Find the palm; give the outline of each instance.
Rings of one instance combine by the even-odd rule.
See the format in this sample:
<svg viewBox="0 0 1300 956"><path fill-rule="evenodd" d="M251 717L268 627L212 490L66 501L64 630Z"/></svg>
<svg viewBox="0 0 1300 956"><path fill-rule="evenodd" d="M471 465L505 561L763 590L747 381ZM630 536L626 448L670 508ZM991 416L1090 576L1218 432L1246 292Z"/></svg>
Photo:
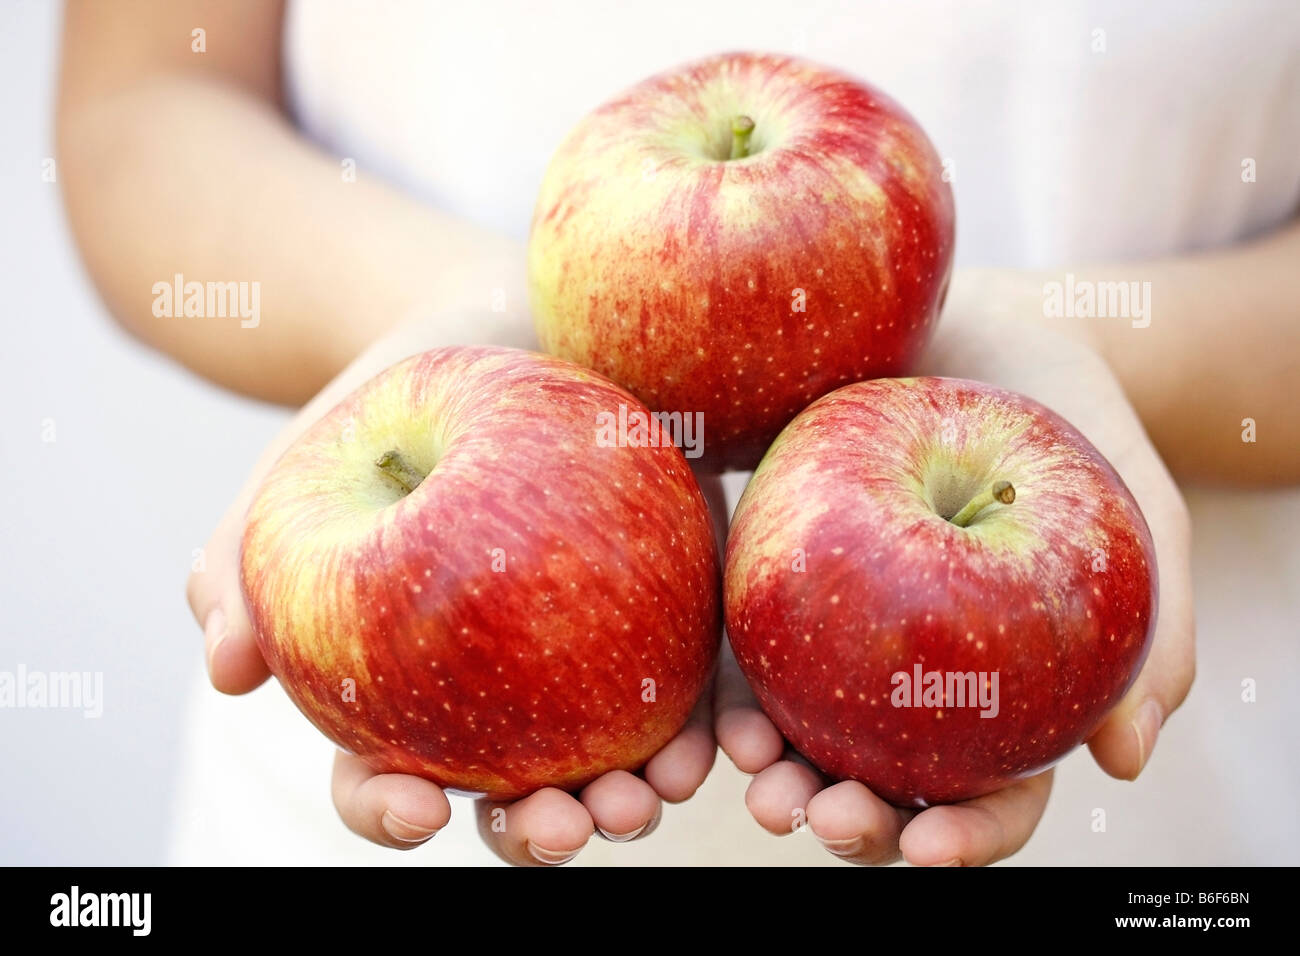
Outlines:
<svg viewBox="0 0 1300 956"><path fill-rule="evenodd" d="M1089 739L1095 760L1111 775L1128 779L1136 777L1149 757L1161 722L1180 704L1192 681L1194 631L1188 558L1189 524L1182 498L1108 367L1086 346L1066 338L1036 318L991 318L978 302L952 299L921 372L979 380L1029 395L1066 417L1108 458L1130 488L1147 518L1156 546L1162 600L1152 651L1134 687ZM716 696L716 733L720 744L741 771L755 774L745 801L757 821L772 833L790 833L793 821L804 819L831 852L858 863L887 863L901 856L915 864L987 864L1014 853L1028 840L1042 815L1051 786L1051 770L975 800L916 812L892 807L855 781L830 784L787 746L772 723L762 714L728 653L722 664Z"/></svg>
<svg viewBox="0 0 1300 956"><path fill-rule="evenodd" d="M239 549L247 506L266 471L293 440L352 390L383 369L414 353L463 340L524 347L534 345L526 320L496 315L478 317L442 316L406 323L370 347L304 408L263 454L242 492L221 521L206 549L206 569L191 576L187 594L197 620L204 626L211 681L222 692L239 694L254 689L270 675L256 644L240 592L238 575ZM658 821L662 801L678 802L691 796L708 774L717 753L710 722L710 700L704 698L684 729L636 775L622 771L606 774L575 795L549 788L509 804L478 801L479 829L488 845L506 861L525 865L558 864L574 857L596 831L617 842L647 835ZM444 792L429 780L398 774L377 774L357 758L341 752L336 756L332 789L335 806L347 827L373 842L403 850L424 843L448 822L452 808Z"/></svg>

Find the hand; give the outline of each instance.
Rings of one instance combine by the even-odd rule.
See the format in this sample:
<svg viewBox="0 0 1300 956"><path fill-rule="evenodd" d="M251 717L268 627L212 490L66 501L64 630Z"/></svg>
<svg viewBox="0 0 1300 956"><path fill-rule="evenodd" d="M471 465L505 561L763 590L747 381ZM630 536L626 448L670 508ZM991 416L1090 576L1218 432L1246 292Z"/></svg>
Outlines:
<svg viewBox="0 0 1300 956"><path fill-rule="evenodd" d="M535 349L528 321L494 314L482 317L444 316L408 322L370 347L297 414L261 457L240 494L220 522L206 548L206 570L191 575L186 588L190 607L203 628L210 679L216 689L229 694L245 694L271 676L254 638L239 584L239 553L246 511L266 472L295 438L359 385L404 357L435 347L466 340ZM663 801L680 802L693 795L711 768L717 750L711 730L711 699L703 698L683 730L655 756L638 776L621 770L603 775L575 796L549 788L509 804L477 800L479 829L488 845L507 862L523 865L555 865L574 858L594 832L620 842L645 836L657 826ZM334 762L332 793L336 808L348 828L377 844L407 850L427 841L450 820L451 807L441 787L415 776L375 773L358 758L339 751Z"/></svg>
<svg viewBox="0 0 1300 956"><path fill-rule="evenodd" d="M1194 677L1194 621L1189 558L1190 525L1183 499L1112 373L1085 338L1065 336L1033 307L1041 300L1021 289L1010 295L1005 275L956 275L943 317L920 373L980 380L1020 392L1050 407L1080 430L1111 462L1131 490L1147 520L1155 543L1159 577L1159 606L1152 648L1136 683L1087 741L1095 760L1111 776L1134 780L1149 760L1162 723L1184 700ZM888 863L900 858L919 865L984 865L1011 855L1025 844L1042 816L1051 787L1051 770L983 797L918 812L891 807L858 782L830 783L791 750L759 707L725 646L716 693L716 736L739 770L755 775L745 799L757 822L774 834L790 833L801 809L811 829L833 854L861 864Z"/></svg>

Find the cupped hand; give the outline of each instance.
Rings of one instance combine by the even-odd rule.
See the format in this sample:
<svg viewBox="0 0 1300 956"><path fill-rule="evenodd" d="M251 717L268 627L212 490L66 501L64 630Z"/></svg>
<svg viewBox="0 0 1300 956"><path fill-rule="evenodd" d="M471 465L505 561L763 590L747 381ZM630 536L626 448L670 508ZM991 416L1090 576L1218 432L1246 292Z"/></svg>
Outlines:
<svg viewBox="0 0 1300 956"><path fill-rule="evenodd" d="M1195 632L1190 569L1190 523L1183 499L1109 368L1077 329L1068 335L1032 309L1019 314L999 301L1006 284L989 276L956 275L943 317L919 373L979 380L1025 394L1057 412L1084 434L1110 461L1135 496L1153 534L1159 575L1159 606L1151 651L1133 686L1090 737L1088 745L1099 766L1113 777L1135 780L1149 761L1161 727L1189 692L1195 672ZM787 834L803 821L832 853L859 864L880 864L903 858L918 865L984 865L1014 854L1029 840L1044 811L1053 780L1050 770L979 798L918 811L892 807L859 782L829 782L788 746L770 720L764 715L725 645L715 695L715 732L719 743L740 771L754 775L745 800L757 823L774 834Z"/></svg>
<svg viewBox="0 0 1300 956"><path fill-rule="evenodd" d="M188 603L203 630L210 681L217 690L230 694L244 694L262 684L271 674L255 640L240 588L239 556L246 512L265 474L295 438L359 385L403 358L431 348L463 342L535 348L528 322L493 313L485 316L439 316L406 322L370 347L301 410L263 453L235 501L223 516L205 549L205 569L191 574L187 587ZM636 775L621 770L605 774L575 795L549 788L508 804L476 800L479 830L489 847L507 862L522 865L556 865L573 859L595 832L618 843L646 836L657 826L663 802L679 802L689 798L706 778L716 755L710 696L705 694L683 730ZM450 821L451 807L446 793L434 783L414 776L375 772L357 757L339 751L334 762L332 792L335 807L348 828L376 844L408 850L429 840Z"/></svg>

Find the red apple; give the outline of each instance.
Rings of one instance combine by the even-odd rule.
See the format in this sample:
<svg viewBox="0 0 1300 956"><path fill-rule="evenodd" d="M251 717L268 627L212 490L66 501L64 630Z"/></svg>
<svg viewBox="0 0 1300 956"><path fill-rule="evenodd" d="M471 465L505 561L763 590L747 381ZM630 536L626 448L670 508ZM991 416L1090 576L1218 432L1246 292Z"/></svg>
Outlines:
<svg viewBox="0 0 1300 956"><path fill-rule="evenodd" d="M853 383L824 397L791 421L764 458L738 504L727 547L725 579L726 622L737 660L766 712L793 746L833 779L857 779L893 804L919 806L971 798L1044 770L1085 739L1133 682L1145 657L1156 621L1157 573L1150 532L1133 497L1101 453L1059 416L1025 397L975 382L938 378Z"/></svg>
<svg viewBox="0 0 1300 956"><path fill-rule="evenodd" d="M647 414L631 395L590 371L547 356L498 348L445 348L407 359L366 384L301 436L271 470L250 508L242 549L242 586L259 645L272 670L301 711L337 745L361 757L377 771L415 774L455 789L511 799L547 785L575 789L608 770L638 768L680 730L709 679L720 639L719 563L706 503L680 451L665 441L646 448L601 440L600 415Z"/></svg>
<svg viewBox="0 0 1300 956"><path fill-rule="evenodd" d="M933 146L912 118L882 92L829 68L778 55L728 54L707 59L646 80L594 111L571 133L551 162L536 205L528 251L530 295L545 350L603 372L657 410L704 414L706 469L752 468L783 425L812 400L849 381L907 373L926 342L946 291L953 251L954 203Z"/></svg>

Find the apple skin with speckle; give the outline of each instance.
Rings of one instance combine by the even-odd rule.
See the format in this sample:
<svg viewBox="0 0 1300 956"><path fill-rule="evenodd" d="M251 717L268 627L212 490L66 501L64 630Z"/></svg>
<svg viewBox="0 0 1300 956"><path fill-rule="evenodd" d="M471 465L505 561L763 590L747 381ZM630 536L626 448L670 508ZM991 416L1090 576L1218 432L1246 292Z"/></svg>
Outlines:
<svg viewBox="0 0 1300 956"><path fill-rule="evenodd" d="M404 360L364 385L301 435L272 468L250 506L242 544L241 583L255 635L266 661L298 708L338 746L362 758L374 771L417 775L458 791L509 800L548 786L575 790L611 769L637 770L679 732L710 680L721 638L720 560L705 499L681 451L668 443L638 447L599 440L598 415L646 409L607 378L553 357L509 348L442 348Z"/></svg>
<svg viewBox="0 0 1300 956"><path fill-rule="evenodd" d="M764 710L790 743L829 778L858 780L896 806L921 807L976 797L1045 770L1086 739L1135 680L1149 649L1157 613L1157 571L1150 532L1133 496L1104 457L1066 421L1030 399L980 383L938 377L855 383L826 395L795 418L770 448L738 503L727 544L724 578L726 627L737 660ZM1005 483L1015 491L1012 502L977 497Z"/></svg>
<svg viewBox="0 0 1300 956"><path fill-rule="evenodd" d="M568 136L549 164L535 208L528 248L529 291L543 349L594 369L623 385L655 411L703 415L705 434L702 470L752 469L783 426L814 399L851 381L909 373L929 338L948 286L954 245L954 204L940 158L918 124L887 95L841 72L784 55L731 53L705 59L645 80L592 112ZM733 122L744 116L753 122L743 156L733 157Z"/></svg>

